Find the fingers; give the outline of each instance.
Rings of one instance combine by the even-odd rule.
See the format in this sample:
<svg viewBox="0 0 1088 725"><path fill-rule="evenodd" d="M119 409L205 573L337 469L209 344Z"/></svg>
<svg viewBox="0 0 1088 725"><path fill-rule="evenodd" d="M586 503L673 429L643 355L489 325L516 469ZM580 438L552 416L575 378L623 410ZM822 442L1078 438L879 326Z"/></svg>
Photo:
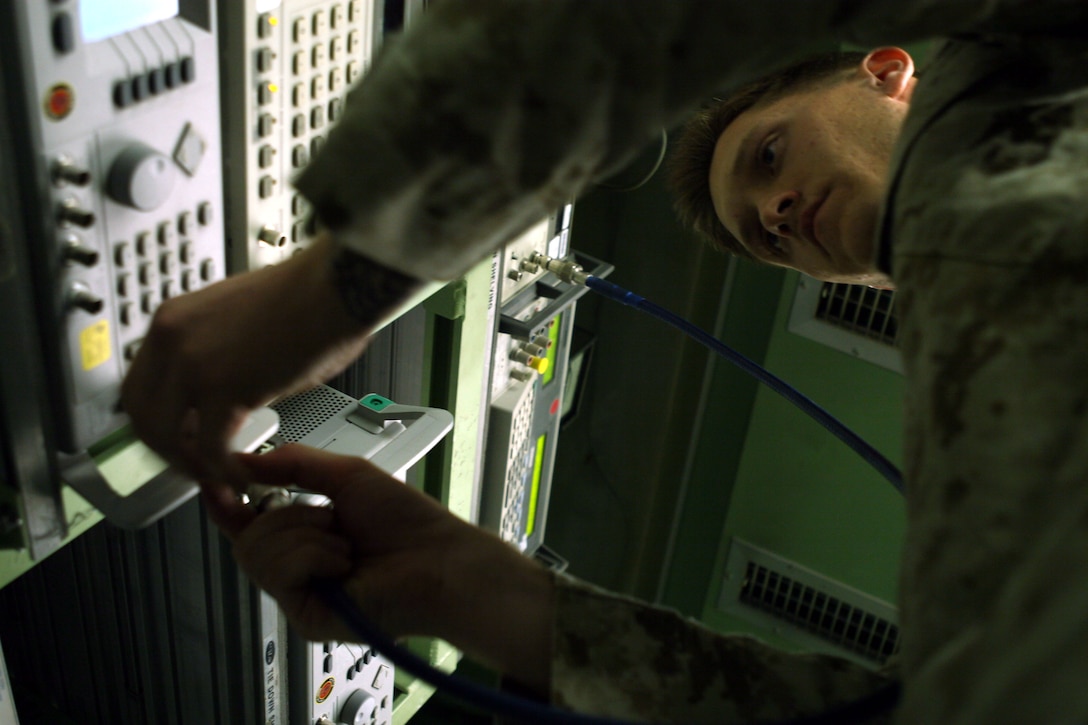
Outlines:
<svg viewBox="0 0 1088 725"><path fill-rule="evenodd" d="M229 486L207 482L201 482L201 494L209 517L224 533L232 541L236 540L239 534L257 518L258 512L251 507L242 502L236 491Z"/></svg>
<svg viewBox="0 0 1088 725"><path fill-rule="evenodd" d="M236 560L253 582L275 598L294 626L303 636L313 639L343 638L350 635L344 626L324 604L313 590L314 579L343 579L352 572L351 545L333 531L333 513L328 509L303 506L295 506L274 510L257 516L234 538L234 552Z"/></svg>
<svg viewBox="0 0 1088 725"><path fill-rule="evenodd" d="M220 478L238 487L244 484L243 470L230 455L229 445L231 439L244 423L248 412L241 406L214 401L200 410L197 437L197 451L202 475Z"/></svg>
<svg viewBox="0 0 1088 725"><path fill-rule="evenodd" d="M264 455L236 454L235 458L247 471L251 478L263 484L284 486L295 485L330 497L334 499L348 487L358 482L361 477L368 477L376 481L384 479L394 480L390 476L362 458L340 455L302 445L288 445Z"/></svg>
<svg viewBox="0 0 1088 725"><path fill-rule="evenodd" d="M295 589L303 589L315 578L333 578L346 575L351 569L351 545L334 531L334 518L331 510L318 507L294 506L275 510L256 516L251 522L235 539L235 555L241 565L256 583L274 595Z"/></svg>
<svg viewBox="0 0 1088 725"><path fill-rule="evenodd" d="M191 465L184 451L184 443L186 436L189 391L184 382L174 379L170 362L161 358L162 347L146 340L121 386L121 407L129 417L136 435L169 462L182 470L191 473Z"/></svg>

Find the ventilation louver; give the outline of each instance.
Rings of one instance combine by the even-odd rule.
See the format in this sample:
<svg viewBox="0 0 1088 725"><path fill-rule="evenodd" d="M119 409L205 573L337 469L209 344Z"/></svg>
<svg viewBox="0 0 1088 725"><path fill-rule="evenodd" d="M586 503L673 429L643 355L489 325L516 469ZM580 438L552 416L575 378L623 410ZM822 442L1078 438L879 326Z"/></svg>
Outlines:
<svg viewBox="0 0 1088 725"><path fill-rule="evenodd" d="M791 332L897 372L903 372L897 345L898 327L895 306L895 292L862 286L818 281L801 275L799 279L788 326Z"/></svg>
<svg viewBox="0 0 1088 725"><path fill-rule="evenodd" d="M790 635L809 648L840 655L870 665L882 665L898 650L899 634L894 607L873 597L742 541L733 539L726 576L719 602L719 609L772 628L784 636Z"/></svg>

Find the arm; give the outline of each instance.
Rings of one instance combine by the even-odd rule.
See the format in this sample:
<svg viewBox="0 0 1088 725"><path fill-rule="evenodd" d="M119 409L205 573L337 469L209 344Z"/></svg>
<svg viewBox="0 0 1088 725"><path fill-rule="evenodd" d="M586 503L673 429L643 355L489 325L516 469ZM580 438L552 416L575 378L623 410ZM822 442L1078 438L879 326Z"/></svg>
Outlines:
<svg viewBox="0 0 1088 725"><path fill-rule="evenodd" d="M122 388L122 403L138 435L173 464L198 476L220 475L230 464L225 443L250 410L286 393L299 390L327 380L362 353L368 332L418 285L417 281L335 246L324 236L304 252L282 264L230 278L198 292L172 299L161 305Z"/></svg>
<svg viewBox="0 0 1088 725"><path fill-rule="evenodd" d="M171 462L200 477L229 466L225 443L248 411L278 395L327 379L364 350L366 333L415 280L455 278L497 246L582 191L591 180L618 167L696 101L721 86L743 81L789 58L845 39L867 44L880 39L910 40L969 27L993 11L988 0L918 0L890 5L837 0L783 0L773 12L744 0L672 0L586 3L579 0L447 0L428 12L402 39L391 41L352 96L328 142L297 182L311 200L332 235L280 267L234 278L162 305L124 385L121 399L138 435ZM331 241L376 264L374 275L340 275L340 295L329 270L336 253ZM1048 5L1069 6L1069 0L1049 0Z"/></svg>
<svg viewBox="0 0 1088 725"><path fill-rule="evenodd" d="M611 716L666 722L746 722L815 713L874 692L886 679L859 666L828 656L783 653L750 638L720 635L668 611L599 590L570 578L553 575L494 536L455 517L432 499L378 471L363 459L336 455L300 446L288 446L265 456L240 456L249 475L259 484L296 485L331 497L332 509L292 506L258 515L232 497L205 491L210 514L233 541L236 558L249 577L275 597L299 633L314 640L353 640L354 635L330 612L310 588L315 578L338 578L364 614L395 637L413 634L441 637L496 671L565 708Z"/></svg>
<svg viewBox="0 0 1088 725"><path fill-rule="evenodd" d="M778 722L818 714L866 697L892 681L886 676L839 657L819 654L785 652L745 635L722 635L672 611L610 593L573 579L561 578L556 582L555 605L556 616L551 677L552 701L571 709L601 715L654 722L707 723L722 725L729 723ZM886 719L865 720L872 723L890 721L890 713Z"/></svg>
<svg viewBox="0 0 1088 725"><path fill-rule="evenodd" d="M389 42L351 97L327 144L297 182L339 240L390 267L423 279L455 278L498 244L583 191L592 180L613 171L714 90L748 80L787 60L846 41L870 45L882 40L910 41L971 27L994 9L986 0L861 3L844 0L784 0L769 7L741 0L635 0L585 3L579 0L453 1L438 3L400 38Z"/></svg>
<svg viewBox="0 0 1088 725"><path fill-rule="evenodd" d="M314 640L354 640L354 636L325 606L309 587L315 577L342 579L345 590L375 624L394 636L421 635L442 637L483 663L541 693L547 692L550 629L552 618L552 583L547 571L498 538L455 517L434 500L382 472L362 459L291 445L262 456L238 456L247 473L255 482L277 486L294 485L331 497L332 509L293 505L258 515L222 488L205 489L205 501L214 520L233 541L236 558L249 577L276 598L300 634Z"/></svg>

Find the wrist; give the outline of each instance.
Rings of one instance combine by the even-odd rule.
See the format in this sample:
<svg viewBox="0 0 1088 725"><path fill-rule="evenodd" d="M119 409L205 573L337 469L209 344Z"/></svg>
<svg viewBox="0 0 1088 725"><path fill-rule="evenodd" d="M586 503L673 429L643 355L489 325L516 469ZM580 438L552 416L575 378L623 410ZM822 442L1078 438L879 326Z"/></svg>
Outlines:
<svg viewBox="0 0 1088 725"><path fill-rule="evenodd" d="M376 326L400 304L422 285L421 281L385 266L371 259L350 250L337 247L330 242L329 269L331 282L337 293L343 309L352 320L367 327Z"/></svg>
<svg viewBox="0 0 1088 725"><path fill-rule="evenodd" d="M551 637L554 614L554 588L552 576L545 568L492 535L475 530L472 544L459 550L450 550L444 570L442 621L435 629L436 633L485 665L543 695L548 693L551 655Z"/></svg>

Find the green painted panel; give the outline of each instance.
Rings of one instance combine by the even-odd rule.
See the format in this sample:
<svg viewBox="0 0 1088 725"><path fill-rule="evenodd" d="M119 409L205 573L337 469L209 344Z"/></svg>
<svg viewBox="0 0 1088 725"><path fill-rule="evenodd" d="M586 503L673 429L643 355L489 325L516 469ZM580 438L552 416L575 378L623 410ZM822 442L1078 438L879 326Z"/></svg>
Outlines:
<svg viewBox="0 0 1088 725"><path fill-rule="evenodd" d="M896 602L898 561L905 527L903 498L854 452L774 392L762 387L755 396L743 449L703 611L704 621L717 628L734 627L736 622L717 611L716 601L731 538L736 536L881 599ZM797 275L790 272L782 289L764 365L849 425L896 463L901 464L901 405L904 386L902 376L788 332L786 326Z"/></svg>

